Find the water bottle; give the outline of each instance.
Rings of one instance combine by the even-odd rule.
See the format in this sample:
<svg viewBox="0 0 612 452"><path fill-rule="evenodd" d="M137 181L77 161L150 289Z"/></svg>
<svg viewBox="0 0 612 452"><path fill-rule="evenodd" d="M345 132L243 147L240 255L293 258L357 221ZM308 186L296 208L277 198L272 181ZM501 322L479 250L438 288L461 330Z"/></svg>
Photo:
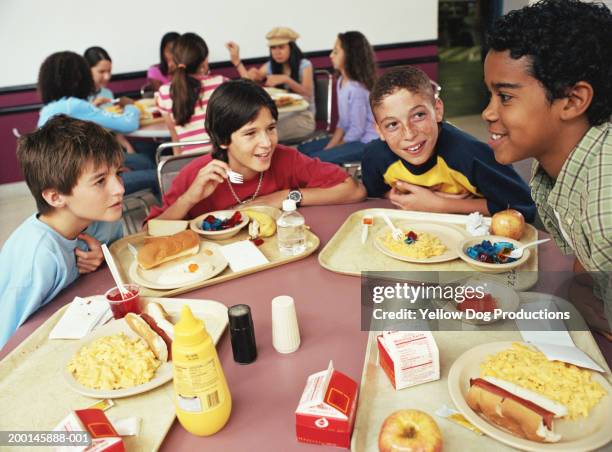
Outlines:
<svg viewBox="0 0 612 452"><path fill-rule="evenodd" d="M306 242L304 225L305 221L303 216L297 212L295 201L290 199L285 199L282 204L283 212L277 221L277 238L280 253L285 256L291 256L300 254L305 251L306 246Z"/></svg>

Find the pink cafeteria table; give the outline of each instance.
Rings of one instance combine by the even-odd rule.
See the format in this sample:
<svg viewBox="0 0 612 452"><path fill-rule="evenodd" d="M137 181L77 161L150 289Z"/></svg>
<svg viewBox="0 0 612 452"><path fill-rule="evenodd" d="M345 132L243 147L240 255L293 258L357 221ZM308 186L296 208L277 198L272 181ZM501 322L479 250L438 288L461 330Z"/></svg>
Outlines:
<svg viewBox="0 0 612 452"><path fill-rule="evenodd" d="M303 260L182 295L185 298L202 298L220 301L228 306L239 303L247 303L252 309L259 355L255 363L245 366L238 365L233 361L229 336L225 333L218 345L218 351L226 373L233 400L233 412L224 430L209 438L200 438L187 433L176 420L162 446L163 451L193 450L226 451L250 450L265 451L322 451L339 449L299 444L295 437L294 413L308 375L326 368L330 359L334 361L335 368L359 381L361 375L368 332L360 332L360 279L330 272L320 267L315 254ZM102 293L112 285L111 273L105 268L81 278L25 323L16 333L0 353L0 360L58 309L75 297ZM273 297L282 294L290 295L296 300L302 343L298 351L289 355L281 355L274 350L271 343L271 314L270 303ZM321 239L321 249L351 213L360 209L391 206L386 200L369 200L359 204L328 207L309 207L300 209L312 229ZM540 270L571 271L573 259L562 255L552 242L540 246ZM603 351L610 363L612 350Z"/></svg>

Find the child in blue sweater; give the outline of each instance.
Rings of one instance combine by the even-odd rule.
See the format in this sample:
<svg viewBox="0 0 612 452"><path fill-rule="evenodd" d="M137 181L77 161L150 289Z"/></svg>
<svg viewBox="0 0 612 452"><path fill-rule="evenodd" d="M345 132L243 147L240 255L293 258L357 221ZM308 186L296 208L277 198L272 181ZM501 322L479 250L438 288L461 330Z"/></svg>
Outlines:
<svg viewBox="0 0 612 452"><path fill-rule="evenodd" d="M101 243L110 243L122 237L121 215L124 189L119 173L124 153L113 135L94 123L70 118L64 115L58 115L49 120L41 129L20 138L17 154L28 186L36 201L38 212L27 219L14 231L0 251L0 349L17 329L35 311L52 300L64 288L73 282L80 274L95 271L103 260Z"/></svg>

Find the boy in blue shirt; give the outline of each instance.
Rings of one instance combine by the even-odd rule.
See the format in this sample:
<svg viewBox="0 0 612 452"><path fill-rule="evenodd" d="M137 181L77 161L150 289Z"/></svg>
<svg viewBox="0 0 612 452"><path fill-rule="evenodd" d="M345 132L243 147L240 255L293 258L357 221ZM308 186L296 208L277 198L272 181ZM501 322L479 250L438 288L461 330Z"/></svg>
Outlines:
<svg viewBox="0 0 612 452"><path fill-rule="evenodd" d="M527 185L511 167L497 163L493 153L487 145L443 121L443 105L432 83L424 72L415 67L400 67L387 72L378 79L370 95L370 102L380 140L372 141L366 148L362 166L363 181L370 197L386 197L400 209L445 213L469 213L477 211L485 215L491 215L510 207L520 211L528 222L534 221L536 209Z"/></svg>
<svg viewBox="0 0 612 452"><path fill-rule="evenodd" d="M27 219L13 232L0 251L0 349L4 345L17 328L36 310L50 301L64 288L73 282L80 274L95 271L103 260L101 243L109 243L122 237L121 217L124 189L119 173L123 158L123 152L112 134L96 124L59 115L49 120L45 126L19 140L17 154L28 186L36 201L38 212Z"/></svg>

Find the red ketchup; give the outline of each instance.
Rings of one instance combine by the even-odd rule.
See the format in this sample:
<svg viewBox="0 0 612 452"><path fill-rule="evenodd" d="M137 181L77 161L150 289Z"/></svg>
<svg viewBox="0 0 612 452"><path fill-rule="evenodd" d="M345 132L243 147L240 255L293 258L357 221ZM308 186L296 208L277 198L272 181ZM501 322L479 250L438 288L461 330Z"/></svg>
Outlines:
<svg viewBox="0 0 612 452"><path fill-rule="evenodd" d="M469 309L478 312L493 312L497 307L496 301L491 294L486 294L481 299L476 296L466 296L464 302L456 304L459 311L465 311Z"/></svg>
<svg viewBox="0 0 612 452"><path fill-rule="evenodd" d="M129 291L122 298L122 296L116 287L110 290L105 294L108 301L112 312L115 319L122 319L126 314L130 313L141 314L139 291L138 286L129 285L125 288Z"/></svg>

